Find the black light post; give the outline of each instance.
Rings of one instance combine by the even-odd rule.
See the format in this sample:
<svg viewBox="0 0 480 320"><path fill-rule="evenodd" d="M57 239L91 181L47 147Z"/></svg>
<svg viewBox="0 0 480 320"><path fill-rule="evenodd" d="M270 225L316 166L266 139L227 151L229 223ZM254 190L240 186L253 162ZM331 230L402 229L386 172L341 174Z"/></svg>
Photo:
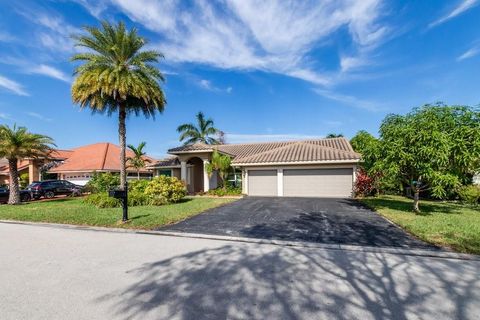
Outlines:
<svg viewBox="0 0 480 320"><path fill-rule="evenodd" d="M109 196L120 200L122 204L123 215L122 216L122 222L127 222L128 220L128 182L126 182L124 190L114 189L110 190L109 192Z"/></svg>
<svg viewBox="0 0 480 320"><path fill-rule="evenodd" d="M126 180L125 184L125 188L122 199L122 205L123 213L122 222L124 222L128 221L128 183Z"/></svg>

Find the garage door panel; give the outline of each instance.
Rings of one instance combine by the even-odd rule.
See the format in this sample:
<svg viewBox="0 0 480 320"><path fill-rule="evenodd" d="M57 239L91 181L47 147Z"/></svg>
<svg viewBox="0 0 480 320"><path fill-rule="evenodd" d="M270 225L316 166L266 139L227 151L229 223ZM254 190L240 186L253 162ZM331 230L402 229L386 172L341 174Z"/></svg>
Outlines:
<svg viewBox="0 0 480 320"><path fill-rule="evenodd" d="M254 196L277 196L277 170L249 170L248 175L248 194Z"/></svg>
<svg viewBox="0 0 480 320"><path fill-rule="evenodd" d="M315 197L351 197L352 193L353 175L353 169L349 168L344 169L294 169L284 170L284 183L283 187L284 191L284 196Z"/></svg>

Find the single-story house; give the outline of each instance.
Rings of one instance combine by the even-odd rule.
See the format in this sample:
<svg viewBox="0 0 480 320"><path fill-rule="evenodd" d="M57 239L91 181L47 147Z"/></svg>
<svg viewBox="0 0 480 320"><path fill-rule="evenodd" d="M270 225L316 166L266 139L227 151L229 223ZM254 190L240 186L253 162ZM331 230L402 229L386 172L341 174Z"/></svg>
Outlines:
<svg viewBox="0 0 480 320"><path fill-rule="evenodd" d="M63 161L69 158L72 152L69 150L59 150L57 149L48 154L48 156L40 158L32 159L25 159L19 160L17 164L19 175L28 174L29 179L29 183L32 183L34 181L42 180L43 176L44 176L47 169L45 166L49 164ZM7 159L0 159L0 185L9 185L9 167Z"/></svg>
<svg viewBox="0 0 480 320"><path fill-rule="evenodd" d="M72 149L69 157L61 163L49 170L48 173L57 175L57 179L66 180L79 185L85 185L92 177L95 172L105 172L120 173L120 163L119 159L120 153L120 147L111 143L96 143ZM153 176L152 171L142 167L139 172L141 178L149 178ZM137 172L135 168L127 167L127 178L132 179L137 177ZM133 151L127 150L127 157L134 157ZM157 161L147 156L144 158L151 163Z"/></svg>
<svg viewBox="0 0 480 320"><path fill-rule="evenodd" d="M243 193L252 196L328 197L352 197L357 166L361 158L360 154L354 152L348 140L342 137L336 138L296 141L211 145L201 143L174 148L167 151L175 157L159 161L149 167L154 170L155 175L165 174L179 177L186 182L188 190L192 193L205 192L218 186L218 175L208 176L204 166L211 161L211 156L215 149L220 153L231 157L233 167L240 171L241 176Z"/></svg>

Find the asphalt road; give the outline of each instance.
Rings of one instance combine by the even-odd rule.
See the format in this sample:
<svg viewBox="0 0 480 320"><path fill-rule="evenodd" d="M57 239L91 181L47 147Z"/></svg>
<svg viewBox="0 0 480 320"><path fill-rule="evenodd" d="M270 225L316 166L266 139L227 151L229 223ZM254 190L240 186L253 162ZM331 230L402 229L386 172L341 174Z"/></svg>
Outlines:
<svg viewBox="0 0 480 320"><path fill-rule="evenodd" d="M244 319L477 319L480 312L480 260L460 260L417 256L297 247L139 234L75 230L58 228L0 223L0 319Z"/></svg>
<svg viewBox="0 0 480 320"><path fill-rule="evenodd" d="M317 243L356 245L378 247L395 247L399 248L439 250L438 248L414 238L373 211L354 199L266 197L247 197L232 203L212 209L176 224L159 229L165 231L247 237L261 239L272 239L292 241L305 241Z"/></svg>

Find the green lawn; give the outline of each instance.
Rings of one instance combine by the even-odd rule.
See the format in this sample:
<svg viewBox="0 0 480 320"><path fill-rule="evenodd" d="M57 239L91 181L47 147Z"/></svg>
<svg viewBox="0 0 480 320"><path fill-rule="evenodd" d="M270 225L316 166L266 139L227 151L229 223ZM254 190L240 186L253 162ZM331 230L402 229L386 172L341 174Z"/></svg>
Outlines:
<svg viewBox="0 0 480 320"><path fill-rule="evenodd" d="M110 227L116 227L138 229L151 229L183 220L211 208L235 201L235 199L211 198L186 198L182 202L170 205L133 207L129 208L129 217L131 220L125 224L120 223L122 212L121 208L105 209L99 209L91 205L84 204L81 198L64 198L48 202L32 202L16 206L4 205L0 205L0 220L13 220L43 222Z"/></svg>
<svg viewBox="0 0 480 320"><path fill-rule="evenodd" d="M480 254L480 208L452 202L426 201L422 200L420 203L421 214L416 214L412 212L412 200L403 197L395 196L381 196L377 198L368 198L361 200L366 204L387 218L422 240L435 244L449 247L459 252L468 253Z"/></svg>

